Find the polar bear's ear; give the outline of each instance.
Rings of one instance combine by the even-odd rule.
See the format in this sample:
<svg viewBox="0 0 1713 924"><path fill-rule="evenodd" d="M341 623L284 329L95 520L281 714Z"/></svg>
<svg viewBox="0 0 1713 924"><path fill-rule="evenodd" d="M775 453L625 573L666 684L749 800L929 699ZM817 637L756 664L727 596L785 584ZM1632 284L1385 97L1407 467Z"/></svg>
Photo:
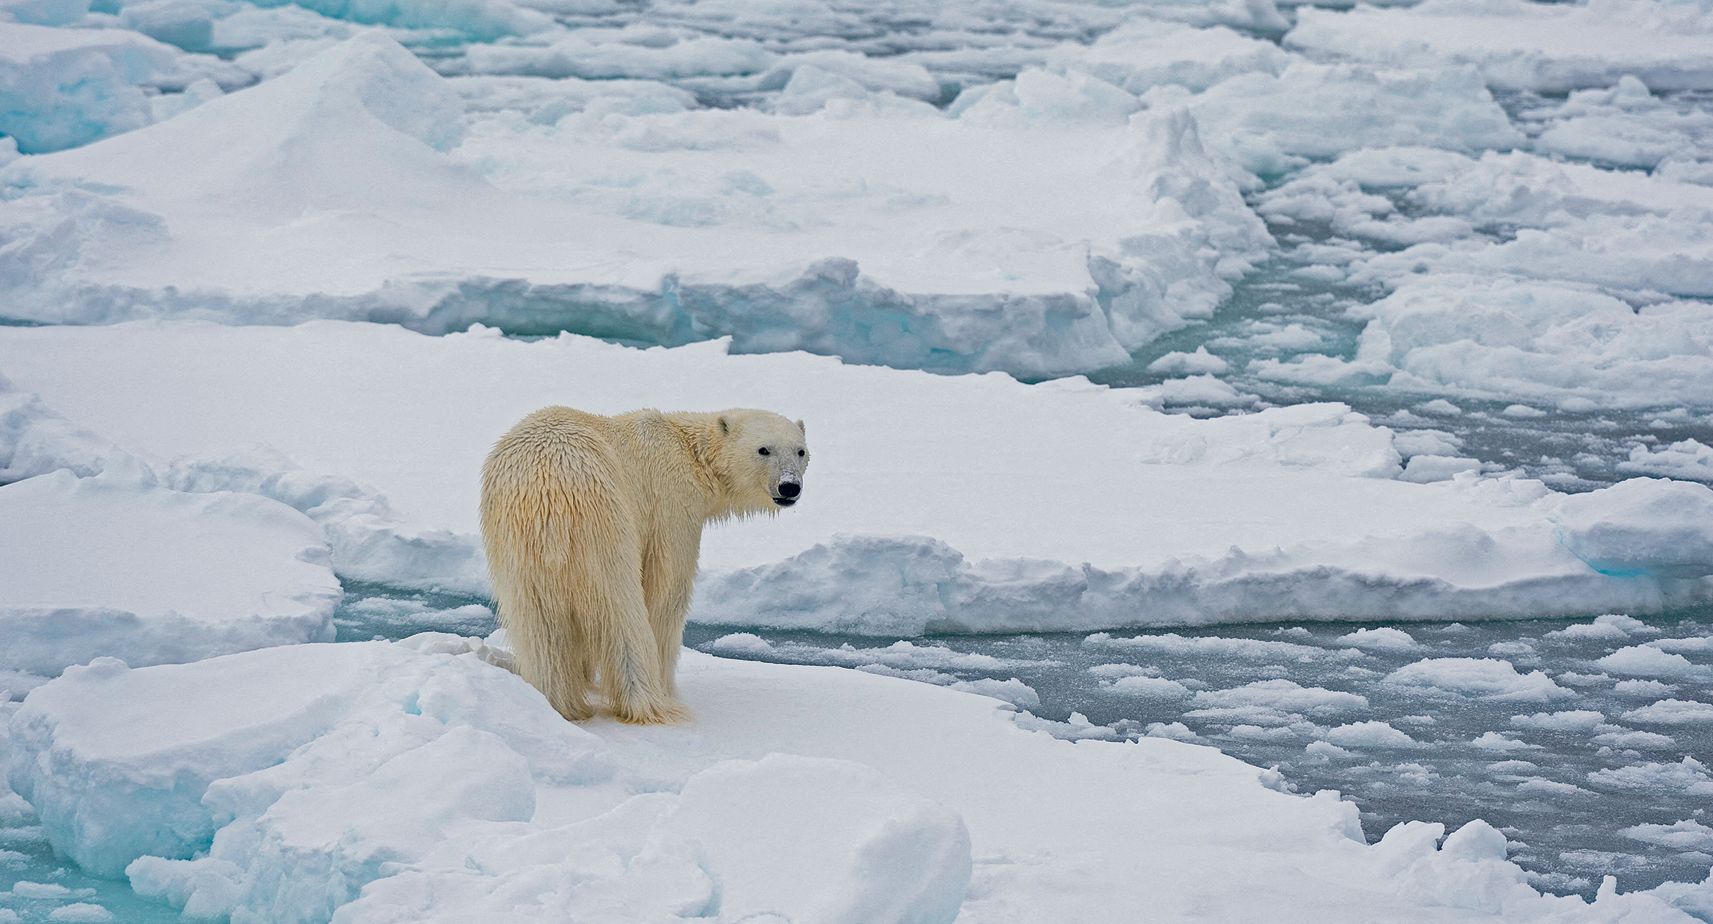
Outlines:
<svg viewBox="0 0 1713 924"><path fill-rule="evenodd" d="M716 418L721 435L729 435L730 431L730 427L728 419L724 414Z"/></svg>
<svg viewBox="0 0 1713 924"><path fill-rule="evenodd" d="M796 424L802 434L806 436L806 429L803 420L800 419L796 421Z"/></svg>

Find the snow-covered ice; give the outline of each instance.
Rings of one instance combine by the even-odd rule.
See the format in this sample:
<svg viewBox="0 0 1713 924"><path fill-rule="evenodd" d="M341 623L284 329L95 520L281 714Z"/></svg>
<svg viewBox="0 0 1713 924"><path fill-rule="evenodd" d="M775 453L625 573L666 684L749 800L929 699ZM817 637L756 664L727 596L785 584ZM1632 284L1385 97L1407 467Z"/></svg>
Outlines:
<svg viewBox="0 0 1713 924"><path fill-rule="evenodd" d="M437 332L483 321L521 330L572 328L668 344L730 334L743 351L801 348L894 365L1054 374L1113 365L1161 332L1209 315L1237 277L1272 245L1264 226L1242 201L1236 170L1203 149L1193 119L1174 111L1044 133L998 119L946 118L926 103L910 118L887 109L788 119L748 110L687 112L674 94L630 104L637 114L581 112L549 125L507 122L511 110L466 131L461 96L390 38L361 35L248 92L224 95L167 121L68 152L26 159L0 175L15 213L10 234L22 241L69 233L89 260L63 259L7 270L9 316L74 324L163 315L288 322L318 316L394 320Z"/></svg>
<svg viewBox="0 0 1713 924"><path fill-rule="evenodd" d="M637 407L772 406L809 421L818 460L804 506L769 523L739 523L709 531L695 620L911 636L930 630L1088 629L1284 617L1449 619L1502 613L1644 611L1701 600L1713 559L1697 510L1713 505L1713 491L1696 484L1639 478L1589 495L1561 495L1534 481L1465 477L1423 485L1401 480L1390 433L1339 405L1308 405L1205 421L1160 413L1125 392L1071 380L1024 386L1004 376L948 377L851 365L803 354L731 357L721 343L642 351L569 336L524 344L484 330L434 338L387 326L324 321L288 329L141 321L117 326L0 328L0 361L19 389L151 465L179 489L255 491L295 506L324 526L335 571L347 579L485 593L475 530L476 472L491 442L531 409L558 401L602 413ZM65 375L81 365L101 375Z"/></svg>
<svg viewBox="0 0 1713 924"><path fill-rule="evenodd" d="M342 593L320 528L293 509L264 497L241 493L184 493L155 486L137 472L110 471L85 479L64 470L0 487L0 559L11 563L0 591L0 670L55 676L67 666L119 652L139 665L186 661L267 646L332 639L332 615Z"/></svg>
<svg viewBox="0 0 1713 924"><path fill-rule="evenodd" d="M1272 790L1257 769L1202 747L1155 737L1128 743L1068 743L1017 728L994 700L835 668L768 665L687 655L681 681L700 718L694 730L564 724L538 693L493 663L504 654L479 640L432 634L399 642L287 647L137 670L101 659L43 687L11 718L11 780L37 806L51 841L89 869L124 872L141 893L162 897L192 916L274 921L523 920L735 920L770 914L797 921L1129 920L1143 901L1174 917L1196 910L1249 920L1284 901L1306 920L1494 920L1522 914L1550 922L1629 914L1628 920L1689 921L1666 896L1602 894L1598 903L1538 894L1506 859L1506 837L1475 821L1436 846L1444 826L1410 823L1365 846L1353 806L1326 792L1309 799ZM1335 728L1334 739L1393 747L1404 736L1378 722Z"/></svg>
<svg viewBox="0 0 1713 924"><path fill-rule="evenodd" d="M0 921L147 919L172 907L211 920L1131 920L1140 907L1167 919L1667 921L1713 920L1708 886L1713 574L1713 16L1705 2L1468 0L1279 6L1274 0L954 0L647 0L0 0L0 713L1 778L30 798L0 798ZM817 461L803 504L776 519L709 530L682 679L700 724L675 730L565 724L503 666L473 514L480 457L516 418L550 402L596 411L760 405L807 419Z"/></svg>

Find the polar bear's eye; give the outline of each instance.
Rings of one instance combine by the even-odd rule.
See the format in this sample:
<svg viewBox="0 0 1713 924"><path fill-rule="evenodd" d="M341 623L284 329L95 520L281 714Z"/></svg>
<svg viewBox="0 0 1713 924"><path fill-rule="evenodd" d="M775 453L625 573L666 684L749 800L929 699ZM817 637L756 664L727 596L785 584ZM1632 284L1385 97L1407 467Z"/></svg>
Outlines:
<svg viewBox="0 0 1713 924"><path fill-rule="evenodd" d="M802 457L807 453L802 449L797 450L797 456Z"/></svg>
<svg viewBox="0 0 1713 924"><path fill-rule="evenodd" d="M770 455L770 451L767 447L763 447L758 449L758 453L763 456L767 456Z"/></svg>

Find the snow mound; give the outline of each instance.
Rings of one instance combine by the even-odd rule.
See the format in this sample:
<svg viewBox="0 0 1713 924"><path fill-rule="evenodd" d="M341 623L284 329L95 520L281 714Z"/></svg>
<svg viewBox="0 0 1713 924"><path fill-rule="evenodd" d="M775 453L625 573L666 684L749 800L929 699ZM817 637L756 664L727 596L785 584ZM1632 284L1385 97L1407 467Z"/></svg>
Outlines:
<svg viewBox="0 0 1713 924"><path fill-rule="evenodd" d="M271 500L248 494L187 494L155 486L151 472L132 463L84 479L65 469L0 487L0 514L8 526L0 532L0 559L9 563L7 579L0 585L0 668L49 675L99 656L119 656L139 665L189 661L253 648L332 639L332 611L342 595L319 527L295 511Z"/></svg>

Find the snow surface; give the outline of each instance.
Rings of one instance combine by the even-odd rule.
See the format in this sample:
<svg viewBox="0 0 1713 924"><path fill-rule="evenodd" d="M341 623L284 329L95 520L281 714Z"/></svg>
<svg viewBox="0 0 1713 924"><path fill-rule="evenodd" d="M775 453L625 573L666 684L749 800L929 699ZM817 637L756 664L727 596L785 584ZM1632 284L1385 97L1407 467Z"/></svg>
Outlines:
<svg viewBox="0 0 1713 924"><path fill-rule="evenodd" d="M769 665L686 654L680 681L699 718L693 729L563 723L537 692L494 663L504 652L474 639L432 633L403 641L281 647L181 665L134 669L102 658L39 689L10 720L12 784L34 803L53 843L89 869L117 873L193 916L272 921L533 920L593 921L754 920L753 914L804 922L1129 921L1144 903L1166 918L1208 913L1222 920L1256 920L1289 906L1291 920L1354 921L1585 920L1692 921L1673 905L1703 900L1693 891L1601 895L1596 903L1538 894L1506 858L1506 837L1477 820L1444 840L1440 824L1405 823L1365 846L1354 806L1327 792L1308 799L1269 789L1266 774L1210 749L1155 737L1131 743L1067 742L1018 728L992 699L834 668ZM1361 722L1334 734L1368 744L1402 734Z"/></svg>
<svg viewBox="0 0 1713 924"><path fill-rule="evenodd" d="M803 504L783 516L711 529L693 619L717 624L812 628L909 636L932 630L1062 630L1281 618L1462 618L1478 615L1635 611L1703 599L1713 567L1713 544L1704 535L1713 492L1701 485L1641 478L1585 495L1559 495L1538 482L1467 475L1425 485L1401 480L1390 433L1339 405L1307 405L1209 421L1162 414L1126 393L1073 379L1026 386L1003 376L946 377L851 365L805 354L729 356L721 343L644 351L568 336L525 344L484 330L433 338L390 326L325 321L287 329L157 321L98 327L0 328L0 367L39 402L141 459L177 490L256 492L296 507L323 526L335 571L348 579L485 594L475 515L479 462L494 440L527 412L556 401L603 413L650 405L668 408L772 407L807 422L816 457ZM89 465L88 437L65 436L67 460Z"/></svg>
<svg viewBox="0 0 1713 924"><path fill-rule="evenodd" d="M305 516L275 501L248 493L184 493L157 487L146 471L110 469L98 476L80 479L67 469L0 487L0 560L7 563L0 599L0 669L49 676L98 656L120 652L140 665L187 661L265 646L332 640L334 609L342 595L321 530Z"/></svg>

